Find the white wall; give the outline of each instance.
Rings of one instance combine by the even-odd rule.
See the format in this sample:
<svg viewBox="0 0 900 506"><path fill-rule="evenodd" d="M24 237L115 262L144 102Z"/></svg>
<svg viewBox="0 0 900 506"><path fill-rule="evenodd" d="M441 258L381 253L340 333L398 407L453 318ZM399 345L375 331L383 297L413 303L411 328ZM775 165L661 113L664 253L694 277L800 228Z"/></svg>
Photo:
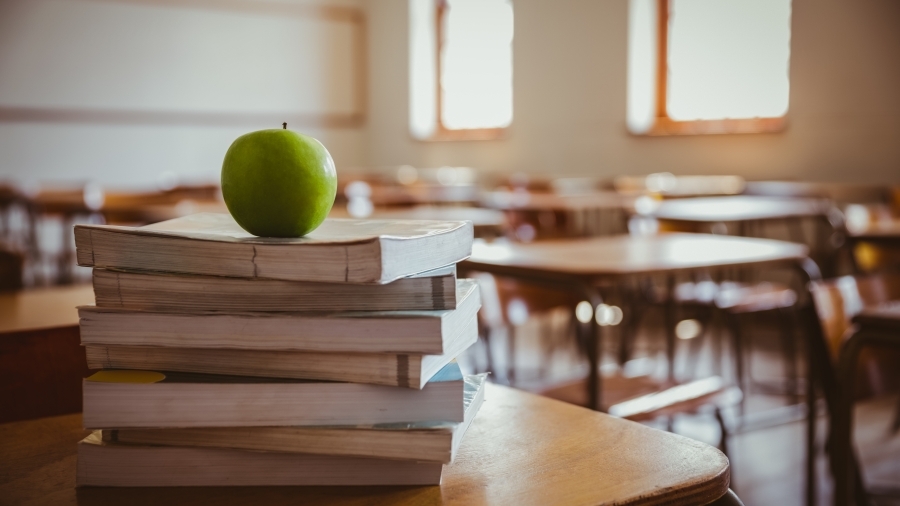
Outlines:
<svg viewBox="0 0 900 506"><path fill-rule="evenodd" d="M635 174L666 170L678 173L737 173L753 179L778 178L863 182L900 182L900 3L895 0L797 0L793 2L790 105L788 130L777 134L643 138L625 133L627 32L628 0L515 0L514 79L514 121L505 140L470 142L415 142L408 133L407 26L407 0L371 0L367 3L370 22L371 105L365 158L373 165L468 165L489 171L512 170L549 174Z"/></svg>
<svg viewBox="0 0 900 506"><path fill-rule="evenodd" d="M254 129L279 128L285 119L291 128L320 138L330 149L338 166L362 164L363 127L324 128L301 120L322 115L345 117L358 108L354 85L360 78L354 57L354 31L365 37L355 24L322 17L303 9L304 4L359 7L359 0L273 2L249 0L227 4L196 0L179 5L173 2L62 0L5 0L0 3L0 179L55 181L96 181L112 187L154 185L162 172L172 171L184 181L217 180L225 150L236 137Z"/></svg>

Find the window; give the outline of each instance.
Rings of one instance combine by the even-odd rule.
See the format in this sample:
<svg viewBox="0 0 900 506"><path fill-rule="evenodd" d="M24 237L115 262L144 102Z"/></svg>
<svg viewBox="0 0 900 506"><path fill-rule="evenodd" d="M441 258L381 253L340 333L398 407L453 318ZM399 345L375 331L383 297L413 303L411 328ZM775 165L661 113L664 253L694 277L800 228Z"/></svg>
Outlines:
<svg viewBox="0 0 900 506"><path fill-rule="evenodd" d="M513 14L511 0L409 0L410 31L410 129L414 138L426 140L464 140L497 138L512 122L512 58Z"/></svg>
<svg viewBox="0 0 900 506"><path fill-rule="evenodd" d="M788 108L791 0L631 0L629 18L628 126L632 133L656 135L772 132L783 129Z"/></svg>

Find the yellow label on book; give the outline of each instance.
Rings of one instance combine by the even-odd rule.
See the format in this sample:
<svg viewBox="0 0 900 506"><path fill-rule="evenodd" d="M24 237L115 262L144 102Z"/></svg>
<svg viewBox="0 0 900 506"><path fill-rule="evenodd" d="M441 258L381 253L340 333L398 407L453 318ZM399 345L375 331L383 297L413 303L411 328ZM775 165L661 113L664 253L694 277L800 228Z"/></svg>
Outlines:
<svg viewBox="0 0 900 506"><path fill-rule="evenodd" d="M102 370L85 379L88 381L100 382L119 383L144 384L156 383L165 379L165 375L158 372L134 370Z"/></svg>

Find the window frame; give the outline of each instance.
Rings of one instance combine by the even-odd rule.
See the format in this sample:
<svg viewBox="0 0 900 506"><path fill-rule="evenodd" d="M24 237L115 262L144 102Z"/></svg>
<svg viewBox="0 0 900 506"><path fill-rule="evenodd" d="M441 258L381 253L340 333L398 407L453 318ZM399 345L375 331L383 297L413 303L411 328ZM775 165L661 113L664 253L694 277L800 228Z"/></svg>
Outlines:
<svg viewBox="0 0 900 506"><path fill-rule="evenodd" d="M670 17L670 0L657 0L657 40L655 74L656 87L655 100L655 115L653 125L645 132L631 134L639 136L655 136L768 133L782 132L787 126L787 114L777 117L767 117L707 120L675 120L670 117L667 110L668 98L668 52Z"/></svg>
<svg viewBox="0 0 900 506"><path fill-rule="evenodd" d="M448 10L447 0L435 0L435 5L435 70L436 76L435 84L436 88L435 130L429 137L416 140L425 141L459 141L482 140L494 140L503 138L511 126L488 128L452 129L446 127L443 120L443 90L441 85L442 69L442 51L444 47L444 17Z"/></svg>

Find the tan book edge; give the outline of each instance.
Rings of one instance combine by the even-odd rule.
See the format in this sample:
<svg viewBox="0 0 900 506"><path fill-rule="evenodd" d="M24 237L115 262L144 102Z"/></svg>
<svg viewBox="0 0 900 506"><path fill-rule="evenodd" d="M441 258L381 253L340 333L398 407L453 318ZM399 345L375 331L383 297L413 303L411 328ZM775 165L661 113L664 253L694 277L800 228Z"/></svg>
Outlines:
<svg viewBox="0 0 900 506"><path fill-rule="evenodd" d="M160 346L182 348L315 351L322 352L398 353L440 355L452 345L452 337L475 316L481 303L477 285L473 280L461 279L456 282L458 304L456 310L322 313L261 313L257 312L217 313L212 312L184 313L127 310L119 308L79 307L82 345L97 345Z"/></svg>
<svg viewBox="0 0 900 506"><path fill-rule="evenodd" d="M259 238L244 232L228 214L201 213L138 228L101 225L79 225L75 227L76 257L79 265L86 266L176 272L208 275L324 282L385 283L416 273L459 262L470 255L474 232L470 221L450 222L411 220L349 220L329 219L306 237L294 239Z"/></svg>
<svg viewBox="0 0 900 506"><path fill-rule="evenodd" d="M173 371L197 373L278 378L291 378L375 384L421 389L431 377L474 343L478 336L477 319L473 316L450 341L453 345L442 355L391 354L381 353L338 353L273 350L212 349L105 345L85 344L88 369L127 369Z"/></svg>
<svg viewBox="0 0 900 506"><path fill-rule="evenodd" d="M164 446L144 446L104 443L100 434L96 432L79 442L76 472L76 486L150 487L165 486L301 486L324 485L435 485L440 483L443 464L436 462L423 462L396 460L388 464L382 459L273 452L262 452L232 449Z"/></svg>
<svg viewBox="0 0 900 506"><path fill-rule="evenodd" d="M250 311L319 311L374 311L455 309L457 304L455 268L439 269L436 276L411 276L384 285L368 284L328 283L236 278L213 276L126 271L95 268L93 272L93 284L97 306L142 310L180 312L217 311L221 312Z"/></svg>
<svg viewBox="0 0 900 506"><path fill-rule="evenodd" d="M108 443L227 448L250 450L352 456L452 463L460 443L484 401L485 375L467 377L465 420L461 423L388 424L376 426L332 427L277 427L162 429L123 429L102 431L103 441Z"/></svg>
<svg viewBox="0 0 900 506"><path fill-rule="evenodd" d="M423 422L436 420L459 422L464 420L464 379L456 363L446 365L422 390L378 385L320 381L222 376L169 372L162 373L143 371L101 371L83 380L83 407L82 424L89 429L120 428L239 427L346 425ZM128 378L149 376L153 379L136 381Z"/></svg>

